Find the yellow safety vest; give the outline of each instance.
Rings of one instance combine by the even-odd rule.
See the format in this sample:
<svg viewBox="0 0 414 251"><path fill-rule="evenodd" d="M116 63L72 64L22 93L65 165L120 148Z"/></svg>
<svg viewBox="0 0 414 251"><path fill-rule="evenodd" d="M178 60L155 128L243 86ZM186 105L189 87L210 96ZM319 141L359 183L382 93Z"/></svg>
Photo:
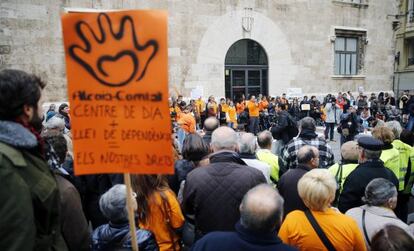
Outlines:
<svg viewBox="0 0 414 251"><path fill-rule="evenodd" d="M393 147L399 151L400 165L400 176L403 177L404 177L404 186L403 190L405 190L405 189L408 184L405 184L405 178L407 174L407 172L408 164L410 160L410 156L412 148L412 147L398 139L397 139L392 142Z"/></svg>
<svg viewBox="0 0 414 251"><path fill-rule="evenodd" d="M407 184L405 184L405 187L404 194L410 194L414 183L414 147L411 147L410 156L411 169Z"/></svg>
<svg viewBox="0 0 414 251"><path fill-rule="evenodd" d="M404 184L405 172L402 172L401 168L400 159L400 154L399 152L396 148L392 147L394 148L383 150L381 155L380 158L384 163L385 167L389 168L395 175L399 181L398 191L402 191L404 188Z"/></svg>
<svg viewBox="0 0 414 251"><path fill-rule="evenodd" d="M279 170L280 170L278 162L278 156L274 155L270 150L265 149L261 149L256 152L257 159L266 163L270 166L271 170L270 176L273 181L278 182L279 178Z"/></svg>
<svg viewBox="0 0 414 251"><path fill-rule="evenodd" d="M343 185L344 184L346 179L352 171L354 171L358 165L357 163L351 163L342 165L342 173L340 169L339 170L340 165L337 163L336 163L330 167L329 168L330 173L334 176L338 183L340 190L342 193Z"/></svg>

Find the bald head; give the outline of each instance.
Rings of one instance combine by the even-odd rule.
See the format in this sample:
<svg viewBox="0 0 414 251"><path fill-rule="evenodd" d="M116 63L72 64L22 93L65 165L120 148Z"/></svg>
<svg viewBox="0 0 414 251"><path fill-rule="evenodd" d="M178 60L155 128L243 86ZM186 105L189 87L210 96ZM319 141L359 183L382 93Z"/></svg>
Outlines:
<svg viewBox="0 0 414 251"><path fill-rule="evenodd" d="M354 162L356 163L358 162L359 154L359 150L358 143L355 141L349 141L345 143L344 143L341 148L341 152L342 160L350 162Z"/></svg>
<svg viewBox="0 0 414 251"><path fill-rule="evenodd" d="M240 206L241 224L246 228L258 232L265 233L269 233L279 228L282 220L283 214L283 199L277 191L270 185L262 184L255 187L248 191L244 197Z"/></svg>
<svg viewBox="0 0 414 251"><path fill-rule="evenodd" d="M212 134L211 145L213 152L216 152L222 150L238 151L237 135L235 131L232 129L228 127L220 127L215 130L214 130Z"/></svg>
<svg viewBox="0 0 414 251"><path fill-rule="evenodd" d="M316 147L307 145L303 146L298 150L297 156L298 162L300 164L307 165L313 168L317 168L319 165L319 151Z"/></svg>
<svg viewBox="0 0 414 251"><path fill-rule="evenodd" d="M214 117L211 117L207 118L204 122L204 128L206 132L212 132L219 127L219 121Z"/></svg>
<svg viewBox="0 0 414 251"><path fill-rule="evenodd" d="M257 142L260 148L263 149L271 149L272 145L273 138L271 132L267 130L260 132L257 137Z"/></svg>

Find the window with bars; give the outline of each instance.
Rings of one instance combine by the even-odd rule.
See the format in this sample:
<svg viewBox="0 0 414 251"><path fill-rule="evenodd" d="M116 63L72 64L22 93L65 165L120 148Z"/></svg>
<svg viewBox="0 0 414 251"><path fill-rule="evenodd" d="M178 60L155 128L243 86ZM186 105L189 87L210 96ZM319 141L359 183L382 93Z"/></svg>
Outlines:
<svg viewBox="0 0 414 251"><path fill-rule="evenodd" d="M334 72L335 75L358 75L358 38L354 37L336 37L335 42L335 49Z"/></svg>

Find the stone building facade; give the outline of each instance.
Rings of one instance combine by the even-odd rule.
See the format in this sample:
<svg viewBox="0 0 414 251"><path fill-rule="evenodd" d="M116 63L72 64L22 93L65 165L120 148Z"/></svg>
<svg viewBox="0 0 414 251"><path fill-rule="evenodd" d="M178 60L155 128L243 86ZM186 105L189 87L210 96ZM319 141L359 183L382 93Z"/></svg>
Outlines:
<svg viewBox="0 0 414 251"><path fill-rule="evenodd" d="M404 90L414 90L414 0L400 0L400 9L398 15L396 15L396 22L395 20L394 25L396 32L396 54L395 71L394 88L396 92L398 91L399 93Z"/></svg>
<svg viewBox="0 0 414 251"><path fill-rule="evenodd" d="M393 15L398 12L399 5L397 0L215 0L33 0L1 0L0 5L0 68L17 68L36 73L48 81L47 100L52 101L66 99L66 89L65 68L60 19L61 12L68 8L119 9L167 9L169 13L169 85L172 96L181 93L187 96L196 92L204 95L229 96L243 93L250 94L260 91L270 95L277 95L283 92L324 93L350 90L356 92L360 86L365 91L391 90L393 81L394 46Z"/></svg>

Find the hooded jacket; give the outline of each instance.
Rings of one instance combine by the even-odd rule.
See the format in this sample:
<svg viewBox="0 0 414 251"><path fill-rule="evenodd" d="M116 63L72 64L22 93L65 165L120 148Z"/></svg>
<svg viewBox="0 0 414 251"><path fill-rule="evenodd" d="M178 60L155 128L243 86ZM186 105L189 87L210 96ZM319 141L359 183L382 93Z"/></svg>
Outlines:
<svg viewBox="0 0 414 251"><path fill-rule="evenodd" d="M132 247L131 242L131 237L129 233L130 230L128 222L117 224L111 223L99 226L92 234L92 251L110 251L114 250L119 249L131 250ZM136 232L136 236L139 250L144 251L158 251L159 249L156 241L154 236L151 232L146 230L138 229Z"/></svg>
<svg viewBox="0 0 414 251"><path fill-rule="evenodd" d="M0 230L0 250L9 251L34 250L35 251L51 251L53 250L66 251L67 247L61 233L60 220L60 200L58 188L54 177L46 162L38 151L38 143L36 137L28 129L17 123L9 121L0 121Z"/></svg>

